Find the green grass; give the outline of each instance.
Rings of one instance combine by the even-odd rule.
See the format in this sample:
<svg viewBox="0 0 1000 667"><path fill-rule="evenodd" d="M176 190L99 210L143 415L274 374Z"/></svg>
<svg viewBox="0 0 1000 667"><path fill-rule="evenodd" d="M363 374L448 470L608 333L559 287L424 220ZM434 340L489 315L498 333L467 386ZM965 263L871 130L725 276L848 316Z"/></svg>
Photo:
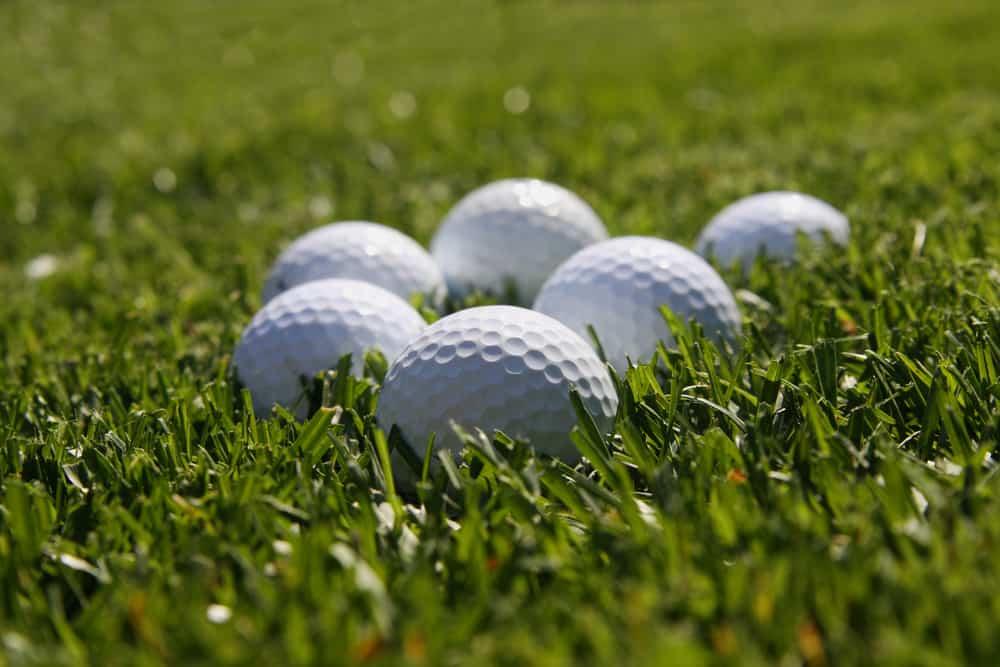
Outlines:
<svg viewBox="0 0 1000 667"><path fill-rule="evenodd" d="M0 600L0 664L739 664L998 664L1000 482L993 457L1000 423L1000 68L1000 13L994 1L610 3L582 2L302 2L293 10L262 2L8 2L0 4ZM622 405L613 442L583 427L575 437L590 463L575 470L536 457L524 445L470 438L466 455L413 497L399 497L385 480L372 419L376 381L337 378L326 392L345 408L338 424L255 418L227 379L229 353L258 303L262 276L284 242L330 218L366 218L393 224L426 242L446 210L464 192L488 180L514 174L549 178L583 194L616 233L651 233L689 244L714 211L753 190L795 188L821 196L849 213L854 235L846 252L808 255L798 267L759 266L748 279L729 273L747 319L740 352L717 351L694 333L663 356L661 373L639 368L622 380ZM504 109L504 91L521 86L530 94L530 108L516 115ZM56 271L30 278L48 260Z"/></svg>

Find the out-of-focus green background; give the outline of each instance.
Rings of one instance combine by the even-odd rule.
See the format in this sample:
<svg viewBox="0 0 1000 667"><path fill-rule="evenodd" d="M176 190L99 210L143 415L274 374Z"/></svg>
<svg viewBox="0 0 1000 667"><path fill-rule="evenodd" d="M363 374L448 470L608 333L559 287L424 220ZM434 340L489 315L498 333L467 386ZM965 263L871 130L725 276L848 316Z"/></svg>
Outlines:
<svg viewBox="0 0 1000 667"><path fill-rule="evenodd" d="M610 2L348 2L0 0L0 665L5 664L682 664L997 664L998 490L987 451L995 445L1000 181L1000 6L995 0ZM734 369L691 351L663 379L670 405L636 374L631 419L649 459L643 466L616 448L617 477L539 487L535 468L448 492L450 499L386 520L366 449L342 434L247 417L226 381L229 352L256 307L265 270L284 244L306 229L336 219L369 219L400 227L424 243L459 196L490 179L524 175L556 180L590 201L613 233L650 233L689 244L709 217L734 199L766 189L802 189L841 207L852 220L852 243L843 253L727 279L740 291L750 353ZM740 421L730 419L718 397L729 396Z"/></svg>
<svg viewBox="0 0 1000 667"><path fill-rule="evenodd" d="M907 185L939 185L943 153L968 156L995 139L997 76L993 55L999 32L994 2L682 2L374 2L179 2L12 2L0 9L0 132L5 222L16 223L2 236L6 256L71 250L74 243L96 243L105 234L128 234L132 216L146 214L170 242L189 243L200 265L245 250L257 270L258 248L273 254L272 242L326 217L367 217L401 226L425 239L454 198L492 176L527 174L558 179L590 199L614 230L652 230L689 240L709 215L736 196L765 187L800 187L847 206L907 168ZM942 203L933 197L920 197L909 213L926 216Z"/></svg>

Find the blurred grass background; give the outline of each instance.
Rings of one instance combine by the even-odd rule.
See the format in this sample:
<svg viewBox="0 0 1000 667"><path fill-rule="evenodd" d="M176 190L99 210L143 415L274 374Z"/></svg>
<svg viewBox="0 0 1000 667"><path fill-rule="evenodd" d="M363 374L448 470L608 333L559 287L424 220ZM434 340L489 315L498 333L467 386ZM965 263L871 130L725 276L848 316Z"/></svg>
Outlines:
<svg viewBox="0 0 1000 667"><path fill-rule="evenodd" d="M205 247L198 263L210 263L234 232L248 240L245 251L257 270L257 253L318 219L367 217L401 226L425 240L449 204L471 187L498 175L527 174L558 179L588 197L615 230L653 230L688 241L710 214L735 197L763 187L801 187L848 208L865 194L901 168L908 168L905 188L934 188L949 157L969 154L977 138L995 141L997 73L992 52L1000 32L995 3L767 3L419 2L407 3L299 2L294 4L180 1L171 3L6 3L0 28L0 142L4 152L2 210L15 213L4 251L19 258L129 230L128 218L143 212L178 242ZM929 215L943 202L925 195L907 202L913 215ZM105 215L113 207L112 223L94 224L94 208Z"/></svg>

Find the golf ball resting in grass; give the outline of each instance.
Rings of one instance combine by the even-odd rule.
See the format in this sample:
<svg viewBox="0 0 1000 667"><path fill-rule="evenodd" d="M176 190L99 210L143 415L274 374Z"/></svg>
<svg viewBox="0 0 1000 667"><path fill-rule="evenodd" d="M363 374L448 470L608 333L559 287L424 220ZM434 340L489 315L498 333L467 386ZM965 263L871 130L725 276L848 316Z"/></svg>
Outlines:
<svg viewBox="0 0 1000 667"><path fill-rule="evenodd" d="M488 184L466 195L448 214L431 242L431 252L443 272L450 292L459 299L475 289L502 297L510 285L516 290L517 300L524 305L530 304L544 281L561 262L583 247L608 238L604 224L587 203L571 192L555 184L533 179L509 179Z"/></svg>
<svg viewBox="0 0 1000 667"><path fill-rule="evenodd" d="M696 319L709 339L733 338L740 332L740 314L731 291L714 269L698 255L674 243L655 238L633 236L617 238L593 245L577 253L560 266L544 285L534 305L534 309L555 318L590 341L587 325L592 325L609 361L621 374L627 369L626 356L636 363L647 362L655 354L658 341L663 340L669 348L674 340L658 307L666 304L681 320Z"/></svg>
<svg viewBox="0 0 1000 667"><path fill-rule="evenodd" d="M494 430L502 430L511 437L528 439L537 451L572 462L580 457L568 435L578 421L569 396L571 387L577 387L584 404L602 430L610 429L617 407L617 395L606 367L585 341L556 320L530 310L508 306L490 306L466 309L435 322L412 341L392 364L386 376L378 403L377 420L386 433L395 424L417 456L422 458L430 436L436 434L435 447L457 451L462 447L449 422L469 429L480 428L491 436ZM399 471L404 480L410 478L408 467Z"/></svg>
<svg viewBox="0 0 1000 667"><path fill-rule="evenodd" d="M359 280L375 284L407 300L416 293L428 296L433 307L440 306L445 294L444 279L439 268L426 250L410 237L392 228L372 222L352 221L329 224L313 230L298 238L281 253L272 266L263 289L263 299L266 303L285 290L308 281L330 278L341 278Z"/></svg>
<svg viewBox="0 0 1000 667"><path fill-rule="evenodd" d="M806 194L779 191L756 194L739 200L723 209L704 228L696 243L697 252L706 257L714 257L718 264L727 268L736 262L740 262L744 271L748 271L759 254L787 262L794 261L799 235L803 235L812 241L821 241L827 236L837 244L846 245L849 235L849 222L845 215L825 202Z"/></svg>
<svg viewBox="0 0 1000 667"><path fill-rule="evenodd" d="M276 403L290 409L301 419L308 416L308 406L303 397L304 382L310 381L318 373L335 366L343 355L352 354L352 373L362 374L364 352L374 348L382 352L390 363L409 341L416 337L427 325L420 315L401 298L377 286L354 280L331 279L305 283L282 293L269 302L256 314L243 333L234 353L233 364L236 377L251 393L254 409L260 416L265 416Z"/></svg>

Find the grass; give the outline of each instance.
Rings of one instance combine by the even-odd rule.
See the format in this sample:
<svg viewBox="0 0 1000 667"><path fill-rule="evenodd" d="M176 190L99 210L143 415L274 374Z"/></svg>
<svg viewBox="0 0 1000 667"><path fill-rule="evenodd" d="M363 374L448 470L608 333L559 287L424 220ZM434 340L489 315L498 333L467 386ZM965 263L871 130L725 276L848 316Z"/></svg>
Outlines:
<svg viewBox="0 0 1000 667"><path fill-rule="evenodd" d="M414 2L403 5L303 2L293 11L265 3L13 2L0 4L0 319L0 665L141 664L997 664L1000 484L996 466L1000 356L1000 177L999 14L993 2L767 3ZM475 185L511 174L546 177L582 193L616 233L652 233L689 244L710 215L740 196L762 189L801 188L843 207L853 222L851 245L842 253L810 253L796 269L760 264L748 278L729 273L747 320L739 352L716 350L696 333L682 334L657 373L641 367L620 380L622 407L611 441L583 425L574 437L590 462L575 470L534 456L524 444L468 437L468 450L415 496L398 496L380 463L387 458L372 421L378 373L366 380L333 377L325 394L343 409L303 423L255 415L227 379L229 353L258 303L263 274L285 241L330 218L384 220L426 241L451 203ZM531 99L521 114L505 109L504 95L520 87Z"/></svg>

